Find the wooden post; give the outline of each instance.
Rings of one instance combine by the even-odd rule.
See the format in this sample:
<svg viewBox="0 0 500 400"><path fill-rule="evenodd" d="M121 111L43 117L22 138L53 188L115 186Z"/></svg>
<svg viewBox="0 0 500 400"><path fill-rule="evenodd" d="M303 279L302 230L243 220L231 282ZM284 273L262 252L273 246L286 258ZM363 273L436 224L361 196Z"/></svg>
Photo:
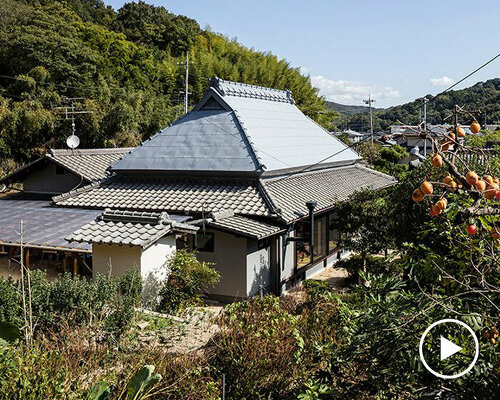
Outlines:
<svg viewBox="0 0 500 400"><path fill-rule="evenodd" d="M63 274L65 272L67 268L68 255L66 252L64 255L62 266L62 270Z"/></svg>
<svg viewBox="0 0 500 400"><path fill-rule="evenodd" d="M78 272L78 257L76 256L74 256L73 263L73 276L76 276Z"/></svg>
<svg viewBox="0 0 500 400"><path fill-rule="evenodd" d="M26 268L30 268L30 255L29 248L26 249L25 258L25 264Z"/></svg>

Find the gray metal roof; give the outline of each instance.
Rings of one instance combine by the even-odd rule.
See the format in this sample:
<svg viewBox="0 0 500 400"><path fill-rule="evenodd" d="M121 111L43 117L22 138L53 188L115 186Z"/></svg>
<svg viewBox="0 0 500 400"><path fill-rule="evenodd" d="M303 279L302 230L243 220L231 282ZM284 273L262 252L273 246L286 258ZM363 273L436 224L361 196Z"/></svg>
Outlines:
<svg viewBox="0 0 500 400"><path fill-rule="evenodd" d="M237 215L227 217L208 222L208 226L224 231L256 239L260 239L274 235L284 231L282 227L265 222L260 221Z"/></svg>
<svg viewBox="0 0 500 400"><path fill-rule="evenodd" d="M308 211L305 205L306 201L310 200L318 202L316 212L329 208L336 202L345 200L355 192L364 189L381 189L397 183L393 177L358 164L350 166L331 168L319 171L302 173L285 178L263 179L263 186L276 206L281 210L281 215L288 223L307 215Z"/></svg>
<svg viewBox="0 0 500 400"><path fill-rule="evenodd" d="M75 243L69 244L64 238L82 225L92 221L102 211L68 208L53 207L48 201L20 200L0 200L0 243L18 245L19 243L19 237L20 221L23 220L24 230L24 237L23 241L26 246L52 249L67 250L78 250L89 252L91 247L87 244L83 244Z"/></svg>
<svg viewBox="0 0 500 400"><path fill-rule="evenodd" d="M106 210L99 218L85 225L66 237L66 240L70 242L78 242L108 244L114 244L147 247L169 233L173 232L179 225L183 231L187 231L195 232L198 228L181 223L190 217L183 216L170 216L166 213L137 212L114 210Z"/></svg>
<svg viewBox="0 0 500 400"><path fill-rule="evenodd" d="M259 164L242 129L233 112L221 110L209 110L207 111L194 111L189 113L169 127L156 134L138 147L125 157L113 165L113 170L182 171L225 171L252 172L259 169Z"/></svg>
<svg viewBox="0 0 500 400"><path fill-rule="evenodd" d="M125 209L130 210L165 211L176 213L195 213L208 212L224 208L232 209L241 214L266 216L270 214L269 208L262 196L257 181L241 179L172 179L152 180L148 181L123 177L114 177L107 180L88 185L82 188L53 198L56 205L74 207Z"/></svg>
<svg viewBox="0 0 500 400"><path fill-rule="evenodd" d="M360 159L359 155L347 147L344 143L324 129L300 111L291 101L273 100L258 97L259 92L264 98L268 92L274 92L274 90L248 85L244 86L255 94L251 97L240 93L241 84L219 80L214 89L222 88L222 95L223 99L235 113L240 121L249 139L253 144L258 156L268 171L284 169L290 169L314 164L336 153L340 153L322 163L334 163L352 161ZM289 92L283 91L282 97L288 96Z"/></svg>
<svg viewBox="0 0 500 400"><path fill-rule="evenodd" d="M180 118L175 124L156 135L112 166L111 170L119 172L156 171L170 172L174 171L237 172L256 172L292 169L317 163L350 163L360 159L359 155L300 111L295 105L290 92L226 81L215 78L211 80L211 87L205 96L193 111Z"/></svg>
<svg viewBox="0 0 500 400"><path fill-rule="evenodd" d="M106 170L111 164L115 162L121 157L132 150L134 148L107 148L103 149L77 149L73 150L67 149L50 149L48 153L36 160L18 169L1 179L0 183L7 182L20 182L33 170L42 166L48 161L56 163L71 172L81 177L88 182L96 180L102 179L109 175Z"/></svg>

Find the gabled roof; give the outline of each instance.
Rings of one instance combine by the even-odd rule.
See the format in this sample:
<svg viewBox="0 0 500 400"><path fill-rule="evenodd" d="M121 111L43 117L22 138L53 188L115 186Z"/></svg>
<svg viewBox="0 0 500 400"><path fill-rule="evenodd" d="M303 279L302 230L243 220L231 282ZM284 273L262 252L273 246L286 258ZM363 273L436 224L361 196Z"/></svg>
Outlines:
<svg viewBox="0 0 500 400"><path fill-rule="evenodd" d="M76 174L83 177L89 181L103 179L108 175L106 171L109 166L126 154L130 152L133 148L125 147L127 148L112 148L90 149L51 149L47 156Z"/></svg>
<svg viewBox="0 0 500 400"><path fill-rule="evenodd" d="M33 170L41 167L48 162L53 162L89 182L105 178L108 174L106 171L110 164L114 163L121 157L132 150L132 148L106 148L104 149L78 149L74 150L68 149L50 149L48 153L34 161L18 169L0 180L0 183L5 183L20 182Z"/></svg>
<svg viewBox="0 0 500 400"><path fill-rule="evenodd" d="M214 77L210 82L211 86L202 100L192 111L182 117L172 125L154 136L112 166L112 170L119 173L148 173L152 171L165 173L186 172L222 173L236 174L253 173L259 175L264 171L291 170L318 163L329 164L351 164L360 159L359 155L300 111L295 105L290 91L280 90L226 81Z"/></svg>
<svg viewBox="0 0 500 400"><path fill-rule="evenodd" d="M141 212L137 212L114 210L106 210L103 214L95 220L90 222L66 237L66 241L73 242L93 243L106 244L115 244L135 246L146 248L164 236L176 230L179 225L183 231L197 232L197 227L187 225L182 223L188 218L184 216L170 216L166 213Z"/></svg>

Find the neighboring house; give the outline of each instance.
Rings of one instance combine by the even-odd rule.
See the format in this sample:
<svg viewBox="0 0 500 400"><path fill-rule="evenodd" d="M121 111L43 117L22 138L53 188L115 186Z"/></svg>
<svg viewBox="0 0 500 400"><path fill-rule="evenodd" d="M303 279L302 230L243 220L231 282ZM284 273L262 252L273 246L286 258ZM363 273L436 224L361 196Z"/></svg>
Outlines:
<svg viewBox="0 0 500 400"><path fill-rule="evenodd" d="M8 259L9 273L13 273L20 260L19 256L21 221L23 222L23 246L25 248L24 263L30 266L56 267L59 272L68 271L92 275L92 252L91 245L87 243L68 243L64 238L81 225L93 220L100 215L101 211L95 210L53 207L50 200L50 196L74 189L109 176L108 166L133 148L117 148L115 149L99 149L79 150L52 149L45 155L13 172L0 180L0 188L8 189L14 187L14 194L0 199L0 257L4 254Z"/></svg>
<svg viewBox="0 0 500 400"><path fill-rule="evenodd" d="M279 293L335 262L341 254L337 244L339 227L330 224L336 201L343 200L356 191L367 188L379 189L394 184L394 178L362 166L360 156L301 112L295 105L290 92L225 81L213 78L205 96L194 109L110 166L113 176L52 198L57 207L107 211L97 219L67 237L70 242L92 243L93 271L119 273L133 265L140 267L143 277L152 268L159 277L158 266L176 249L185 248L197 250L199 260L214 262L221 275L220 283L212 291L213 296L225 301L254 295L265 290ZM143 246L158 247L151 255L143 256ZM161 228L163 216L169 220L170 230ZM309 229L309 222L314 214L313 229Z"/></svg>
<svg viewBox="0 0 500 400"><path fill-rule="evenodd" d="M34 161L18 169L0 180L0 185L10 186L15 184L22 183L22 192L29 194L54 195L63 193L85 185L91 182L102 179L108 176L107 168L125 154L130 152L133 148L110 148L108 149L86 149L82 150L58 149L51 149L48 153Z"/></svg>
<svg viewBox="0 0 500 400"><path fill-rule="evenodd" d="M405 148L411 155L403 162L409 164L410 168L418 168L424 159L435 151L432 141L423 137L422 129L422 125L418 126L400 125L391 125L391 134L393 141ZM438 125L428 124L427 128L431 136L437 139L441 139L448 132L453 130L453 126L449 124L440 124ZM500 125L484 125L483 129L493 132L500 131ZM467 135L472 135L469 126L461 125ZM487 162L485 159L479 160L478 158L477 162ZM471 156L469 154L462 155L467 158Z"/></svg>

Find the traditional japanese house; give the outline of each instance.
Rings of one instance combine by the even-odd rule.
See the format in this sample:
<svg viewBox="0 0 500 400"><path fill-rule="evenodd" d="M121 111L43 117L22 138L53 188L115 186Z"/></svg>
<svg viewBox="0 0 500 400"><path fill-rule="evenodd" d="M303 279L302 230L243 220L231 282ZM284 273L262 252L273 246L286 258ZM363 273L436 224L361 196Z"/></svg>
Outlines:
<svg viewBox="0 0 500 400"><path fill-rule="evenodd" d="M220 80L214 77L206 94L193 110L122 157L109 168L110 177L52 198L56 207L103 210L104 214L67 237L68 241L92 244L93 272L107 272L111 265L113 273L120 273L128 268L139 267L143 275L153 274L159 279L165 276L160 265L178 248L189 248L197 251L200 260L213 262L221 275L220 283L213 289L212 296L224 300L251 296L264 291L279 293L334 263L343 254L337 244L339 228L331 224L335 201L343 200L356 191L367 188L380 189L394 184L394 178L366 167L358 154L306 116L296 107L291 92ZM143 256L144 249L149 249L149 255Z"/></svg>

